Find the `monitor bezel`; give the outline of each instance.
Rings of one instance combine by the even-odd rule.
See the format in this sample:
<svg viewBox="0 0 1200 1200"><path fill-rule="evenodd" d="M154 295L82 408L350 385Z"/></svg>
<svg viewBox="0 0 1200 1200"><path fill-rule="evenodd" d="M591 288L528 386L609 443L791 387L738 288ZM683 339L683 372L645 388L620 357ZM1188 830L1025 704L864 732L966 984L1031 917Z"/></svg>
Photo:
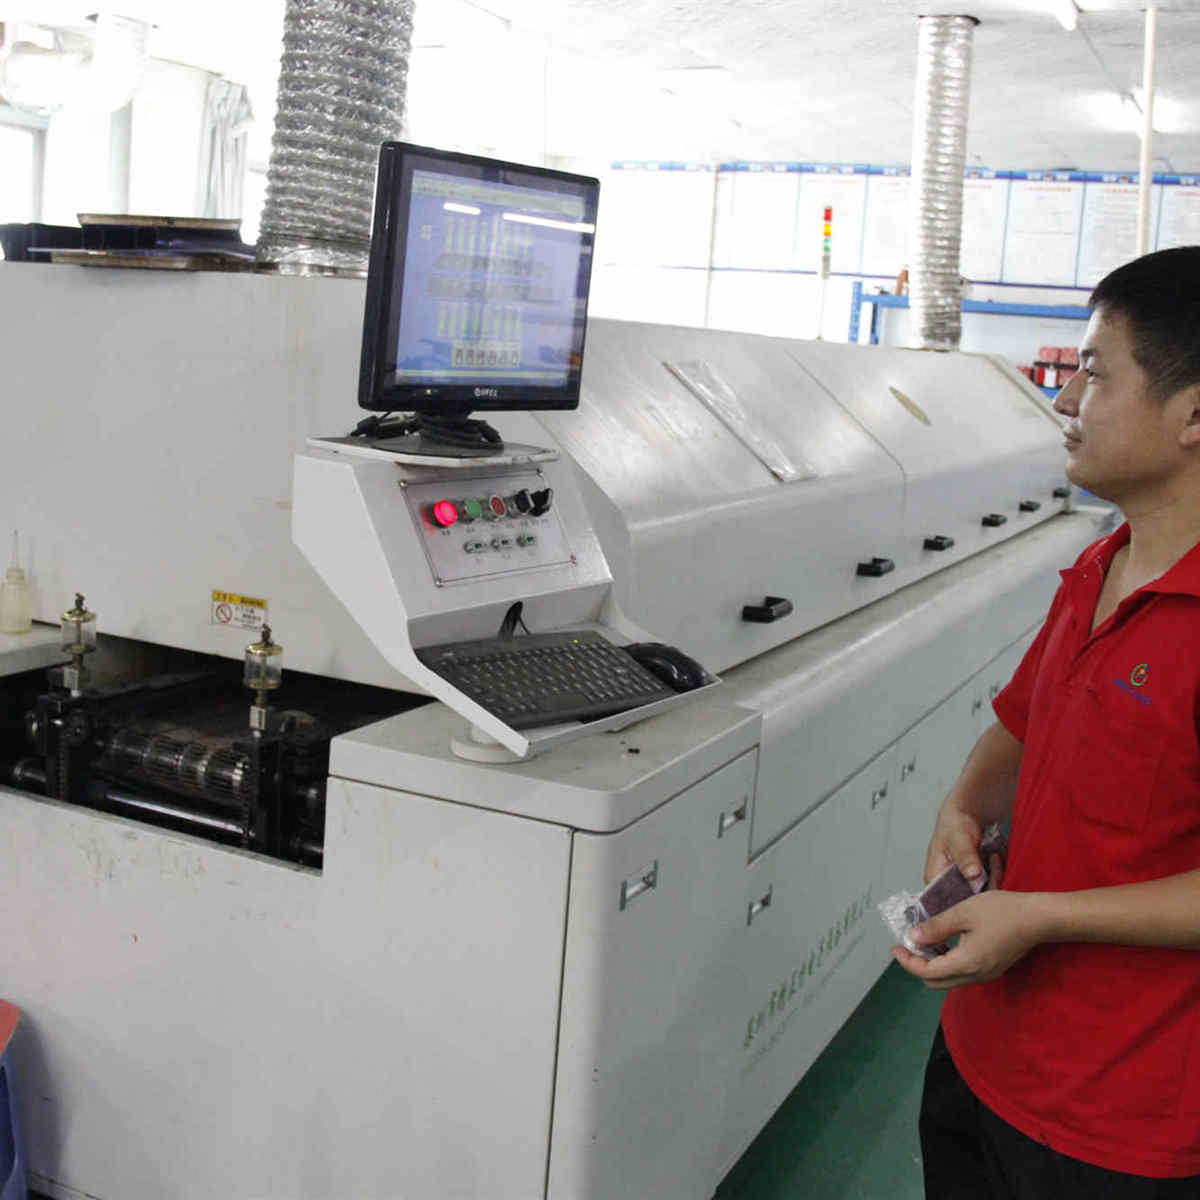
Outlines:
<svg viewBox="0 0 1200 1200"><path fill-rule="evenodd" d="M504 179L505 172L547 183L564 185L560 190L585 193L588 221L594 225L598 206L599 181L593 177L402 142L382 142L379 157L366 288L358 402L361 408L375 412L408 412L461 418L473 411L539 411L576 409L579 402L593 252L583 256L584 297L577 360L568 366L567 379L563 385L389 383L388 358L396 338L401 308L395 302L403 276L397 278L397 262L402 273L407 243L409 209L412 192L412 172L423 165L468 178Z"/></svg>

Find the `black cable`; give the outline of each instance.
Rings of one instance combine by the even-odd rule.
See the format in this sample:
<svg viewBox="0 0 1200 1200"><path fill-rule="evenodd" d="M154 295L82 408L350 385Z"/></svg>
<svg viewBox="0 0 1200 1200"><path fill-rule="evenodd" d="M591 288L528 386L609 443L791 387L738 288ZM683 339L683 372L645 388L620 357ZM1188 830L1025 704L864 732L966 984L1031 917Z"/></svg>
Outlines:
<svg viewBox="0 0 1200 1200"><path fill-rule="evenodd" d="M503 444L499 433L485 421L466 418L444 418L418 414L415 419L420 436L429 442L462 447L498 447Z"/></svg>
<svg viewBox="0 0 1200 1200"><path fill-rule="evenodd" d="M498 637L503 640L511 640L519 623L527 634L529 631L522 618L523 602L517 601L510 606L501 624Z"/></svg>

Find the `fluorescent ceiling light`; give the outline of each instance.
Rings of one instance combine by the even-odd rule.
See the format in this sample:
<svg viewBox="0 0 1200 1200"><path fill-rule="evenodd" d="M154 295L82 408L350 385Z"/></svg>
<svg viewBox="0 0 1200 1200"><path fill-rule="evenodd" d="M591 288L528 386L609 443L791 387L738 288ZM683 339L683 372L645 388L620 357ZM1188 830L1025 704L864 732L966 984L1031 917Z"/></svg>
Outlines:
<svg viewBox="0 0 1200 1200"><path fill-rule="evenodd" d="M1049 7L1052 13L1066 31L1074 31L1077 27L1078 22L1079 10L1073 0L1049 0Z"/></svg>
<svg viewBox="0 0 1200 1200"><path fill-rule="evenodd" d="M479 207L452 202L448 201L444 203L444 209L450 212L476 216L481 215L481 210Z"/></svg>
<svg viewBox="0 0 1200 1200"><path fill-rule="evenodd" d="M595 233L594 223L570 222L515 213L504 213L502 218L506 221L574 232L587 233Z"/></svg>

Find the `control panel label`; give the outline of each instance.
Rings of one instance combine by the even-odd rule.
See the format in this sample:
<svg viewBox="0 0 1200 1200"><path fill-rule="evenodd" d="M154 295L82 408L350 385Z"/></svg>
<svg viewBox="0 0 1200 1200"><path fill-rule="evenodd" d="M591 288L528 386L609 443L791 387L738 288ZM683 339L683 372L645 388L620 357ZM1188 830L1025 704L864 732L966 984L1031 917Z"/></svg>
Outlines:
<svg viewBox="0 0 1200 1200"><path fill-rule="evenodd" d="M211 595L210 624L249 631L259 632L267 619L267 603L265 599L213 589Z"/></svg>

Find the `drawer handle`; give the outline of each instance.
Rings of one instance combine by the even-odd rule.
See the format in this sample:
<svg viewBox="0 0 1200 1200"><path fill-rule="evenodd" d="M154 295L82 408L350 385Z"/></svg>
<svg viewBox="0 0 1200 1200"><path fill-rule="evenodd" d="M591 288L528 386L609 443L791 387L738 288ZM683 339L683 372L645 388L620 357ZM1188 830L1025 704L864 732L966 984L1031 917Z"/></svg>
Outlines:
<svg viewBox="0 0 1200 1200"><path fill-rule="evenodd" d="M869 562L862 562L858 563L856 572L858 576L875 577L881 577L893 571L895 567L894 561L884 557L872 557Z"/></svg>
<svg viewBox="0 0 1200 1200"><path fill-rule="evenodd" d="M761 605L745 605L742 610L742 619L747 622L760 623L771 623L789 615L794 611L793 602L786 598L774 596L765 596Z"/></svg>
<svg viewBox="0 0 1200 1200"><path fill-rule="evenodd" d="M761 899L751 903L748 907L747 926L751 925L757 916L758 916L766 909L770 907L772 901L773 889L773 884Z"/></svg>
<svg viewBox="0 0 1200 1200"><path fill-rule="evenodd" d="M748 798L744 797L739 805L728 812L721 813L719 817L718 830L718 838L722 837L727 830L746 818L748 807Z"/></svg>
<svg viewBox="0 0 1200 1200"><path fill-rule="evenodd" d="M622 882L620 893L620 910L624 911L635 898L657 887L659 862L655 860L651 867L639 872Z"/></svg>

